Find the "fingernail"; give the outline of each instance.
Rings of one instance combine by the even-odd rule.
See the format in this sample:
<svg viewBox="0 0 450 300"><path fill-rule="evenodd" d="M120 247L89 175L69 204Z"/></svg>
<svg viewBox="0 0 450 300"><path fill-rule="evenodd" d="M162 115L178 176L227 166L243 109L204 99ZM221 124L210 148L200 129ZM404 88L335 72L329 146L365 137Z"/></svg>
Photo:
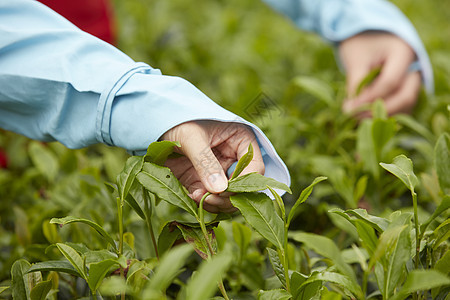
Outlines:
<svg viewBox="0 0 450 300"><path fill-rule="evenodd" d="M208 181L211 186L214 190L213 192L217 192L216 193L225 191L227 189L228 185L228 183L226 179L222 174L218 173L215 173L208 176Z"/></svg>
<svg viewBox="0 0 450 300"><path fill-rule="evenodd" d="M343 110L343 112L348 113L350 113L352 110L352 103L350 101L346 101L346 103L345 101L342 108Z"/></svg>

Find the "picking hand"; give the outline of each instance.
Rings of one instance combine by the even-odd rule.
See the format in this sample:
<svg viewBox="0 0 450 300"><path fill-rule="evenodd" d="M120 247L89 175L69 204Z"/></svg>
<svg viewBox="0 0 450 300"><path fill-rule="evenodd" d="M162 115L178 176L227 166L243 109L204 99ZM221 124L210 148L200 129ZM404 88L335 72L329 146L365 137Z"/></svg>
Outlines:
<svg viewBox="0 0 450 300"><path fill-rule="evenodd" d="M418 71L410 72L409 68L416 58L414 51L406 42L394 35L389 33L373 32L365 32L354 36L342 42L339 47L340 56L347 73L347 88L348 98L344 103L343 108L344 112L355 113L358 118L363 118L371 116L369 111L357 112L362 107L373 102L379 98L383 98L388 115L407 113L415 106L420 89L421 83L421 76ZM381 71L377 78L370 84L363 89L359 95L355 95L358 85L369 72L376 67L381 67Z"/></svg>
<svg viewBox="0 0 450 300"><path fill-rule="evenodd" d="M204 209L214 213L221 212L232 212L236 210L232 205L229 199L229 194L223 192L227 189L228 180L225 174L229 167L246 153L251 142L254 147L254 154L252 162L243 170L242 175L252 172L264 173L264 165L260 150L253 132L247 126L237 123L227 123L215 121L193 121L178 125L167 132L162 136L162 140L177 141L182 145L177 151L185 156L167 160L166 164L183 185L188 189L190 197L199 202L203 195L208 191L212 194L205 199Z"/></svg>

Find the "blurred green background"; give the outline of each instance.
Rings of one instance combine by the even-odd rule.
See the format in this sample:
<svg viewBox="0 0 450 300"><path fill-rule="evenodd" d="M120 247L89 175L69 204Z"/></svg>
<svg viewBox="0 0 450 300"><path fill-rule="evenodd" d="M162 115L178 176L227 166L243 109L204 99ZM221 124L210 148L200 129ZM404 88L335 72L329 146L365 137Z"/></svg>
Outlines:
<svg viewBox="0 0 450 300"><path fill-rule="evenodd" d="M364 206L375 214L384 214L399 208L410 209L411 205L406 188L388 176L376 178L358 158L356 151L360 143L356 121L342 115L340 107L345 95L345 77L337 66L333 48L316 35L298 30L286 19L257 0L199 0L194 2L182 0L114 0L119 38L118 47L137 61L142 61L162 70L163 74L183 77L191 82L217 103L257 124L264 130L291 171L293 196L285 198L288 205L316 176L327 175L330 181L319 186L296 220L296 228L337 236L339 230L332 224L326 212L332 206L347 207ZM42 144L11 133L3 132L0 136L0 146L10 155L9 168L0 170L0 281L8 280L10 266L17 258L24 257L31 261L50 259L56 254L46 248L49 244L60 241L81 241L95 248L103 247L103 242L85 228L76 226L61 229L56 235L56 228L47 224L50 218L71 215L93 219L111 232L116 232L115 201L103 185L104 181L114 182L115 177L122 168L127 155L123 150L100 145L81 150L69 150L57 143ZM434 209L439 188L434 174L432 150L437 137L444 132L449 132L450 78L450 1L393 0L413 22L424 42L433 64L436 86L435 96L422 96L409 124L396 120L395 136L388 141L379 157L383 162L391 162L396 155L404 153L413 159L416 173L421 176L422 184L418 187L419 201L424 218ZM144 230L136 215L125 213L127 230L135 232L137 252L143 257L148 257L149 240L139 233ZM267 106L263 113L254 113L251 106L262 99Z"/></svg>

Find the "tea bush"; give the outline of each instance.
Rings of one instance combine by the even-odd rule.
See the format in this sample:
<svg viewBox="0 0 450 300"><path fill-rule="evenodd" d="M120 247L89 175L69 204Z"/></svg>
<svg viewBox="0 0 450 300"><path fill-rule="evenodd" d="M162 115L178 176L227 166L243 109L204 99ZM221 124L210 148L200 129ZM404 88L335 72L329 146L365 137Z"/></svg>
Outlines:
<svg viewBox="0 0 450 300"><path fill-rule="evenodd" d="M413 115L386 116L380 101L372 107L374 118L359 123L341 113L345 78L336 65L332 48L312 34L298 31L292 24L257 0L199 1L194 4L182 0L158 1L129 0L115 2L119 32L119 47L134 58L162 69L163 73L186 78L223 106L257 124L265 131L288 166L292 176L291 189L253 175L230 179L230 189L237 193L231 200L240 211L232 215L206 213L196 206L162 163L170 153L173 143L153 143L146 157L129 157L124 151L100 145L86 149L69 150L57 143L42 144L8 132L0 133L0 146L8 155L8 167L0 170L0 297L20 299L77 299L81 298L114 299L126 295L127 299L204 299L226 297L238 299L448 299L450 287L449 221L450 165L449 153L450 59L447 37L450 33L448 2L394 0L412 20L424 41L434 67L436 91L432 97L422 94ZM259 192L268 186L291 191L281 198L274 192L275 202ZM248 183L259 188L250 190Z"/></svg>

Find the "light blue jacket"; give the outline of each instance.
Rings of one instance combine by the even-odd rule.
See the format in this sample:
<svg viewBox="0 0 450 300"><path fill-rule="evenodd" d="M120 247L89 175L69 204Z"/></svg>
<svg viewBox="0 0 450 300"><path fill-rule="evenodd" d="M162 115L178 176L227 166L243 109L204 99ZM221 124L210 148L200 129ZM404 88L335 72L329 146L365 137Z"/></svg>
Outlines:
<svg viewBox="0 0 450 300"><path fill-rule="evenodd" d="M0 0L0 128L16 132L37 140L48 141L58 141L70 148L79 148L98 143L121 147L134 154L143 154L150 143L157 140L163 133L177 125L187 121L208 119L226 122L237 122L249 125L255 133L263 153L266 166L266 175L289 185L290 181L288 170L265 135L257 127L219 106L186 80L176 77L162 75L160 71L142 63L137 63L116 48L80 30L62 17L38 2L31 0ZM337 42L359 32L370 29L378 29L390 31L404 38L417 52L427 86L432 86L431 70L426 53L414 29L406 18L394 7L385 1L341 0L328 1L312 0L302 1L275 0L267 2L290 17L302 28L316 31L328 40Z"/></svg>

